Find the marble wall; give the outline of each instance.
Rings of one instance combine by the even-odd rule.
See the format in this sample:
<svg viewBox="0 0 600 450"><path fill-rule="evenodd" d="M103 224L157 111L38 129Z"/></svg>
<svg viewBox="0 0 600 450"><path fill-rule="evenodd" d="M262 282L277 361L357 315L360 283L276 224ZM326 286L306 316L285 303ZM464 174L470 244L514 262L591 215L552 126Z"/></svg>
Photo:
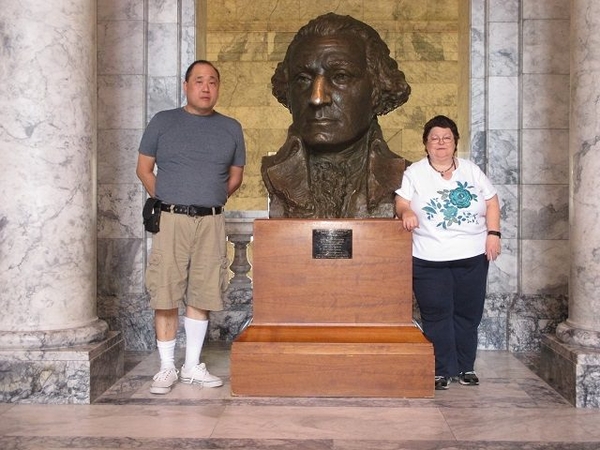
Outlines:
<svg viewBox="0 0 600 450"><path fill-rule="evenodd" d="M481 328L480 347L485 349L536 350L543 332L552 332L558 323L566 318L568 275L568 123L569 67L568 62L569 0L471 0L469 4L470 22L470 58L469 97L471 146L469 156L487 172L499 190L502 203L503 254L490 270L487 307ZM146 122L156 111L181 104L182 69L194 59L196 28L193 0L98 0L98 312L113 330L122 330L128 350L141 350L155 348L152 316L143 287L144 267L149 243L144 234L139 216L145 195L134 174L139 140ZM244 314L235 323L218 319L220 329L211 331L210 337L216 340L231 337L226 328L236 329ZM253 82L246 77L230 79L235 71L225 69L226 83L235 83L240 93ZM260 77L270 79L274 61L267 61ZM367 11L372 2L353 2ZM247 37L240 37L239 45L251 45ZM436 1L417 2L432 9ZM414 2L392 2L388 4L407 5ZM249 136L250 146L255 144L255 136ZM250 301L244 292L243 301Z"/></svg>
<svg viewBox="0 0 600 450"><path fill-rule="evenodd" d="M147 121L159 110L176 107L182 104L182 73L195 58L195 7L194 0L98 0L98 255L98 314L114 329L122 331L128 350L145 350L155 347L153 313L149 308L144 286L144 272L149 243L142 226L141 211L146 195L135 173L138 145Z"/></svg>
<svg viewBox="0 0 600 450"><path fill-rule="evenodd" d="M528 351L539 349L541 334L553 332L557 324L566 318L569 268L568 215L568 177L569 19L569 0L555 0L539 2L531 0L472 2L471 18L473 55L471 67L472 156L486 171L498 189L502 204L503 253L496 263L491 266L486 312L481 329L481 348L507 348L512 351Z"/></svg>

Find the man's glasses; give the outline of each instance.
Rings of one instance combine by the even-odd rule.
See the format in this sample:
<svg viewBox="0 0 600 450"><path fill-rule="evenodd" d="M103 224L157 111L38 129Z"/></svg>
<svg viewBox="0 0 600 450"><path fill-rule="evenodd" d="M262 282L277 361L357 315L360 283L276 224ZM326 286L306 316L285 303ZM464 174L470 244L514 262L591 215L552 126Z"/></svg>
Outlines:
<svg viewBox="0 0 600 450"><path fill-rule="evenodd" d="M432 136L428 138L428 142L433 143L442 143L447 144L451 143L454 139L453 136L446 136L442 137L438 136Z"/></svg>

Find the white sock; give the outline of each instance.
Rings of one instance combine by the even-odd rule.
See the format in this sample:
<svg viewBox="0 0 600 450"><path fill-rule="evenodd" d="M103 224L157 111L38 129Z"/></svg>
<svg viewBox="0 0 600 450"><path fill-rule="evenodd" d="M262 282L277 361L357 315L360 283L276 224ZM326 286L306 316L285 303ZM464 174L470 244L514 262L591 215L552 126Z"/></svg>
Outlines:
<svg viewBox="0 0 600 450"><path fill-rule="evenodd" d="M200 356L208 326L208 320L198 320L184 317L184 327L186 335L185 366L187 368L191 368L200 363Z"/></svg>
<svg viewBox="0 0 600 450"><path fill-rule="evenodd" d="M174 359L174 355L176 343L176 339L168 341L161 341L157 340L157 345L159 353L161 365L160 371L167 369L175 368Z"/></svg>

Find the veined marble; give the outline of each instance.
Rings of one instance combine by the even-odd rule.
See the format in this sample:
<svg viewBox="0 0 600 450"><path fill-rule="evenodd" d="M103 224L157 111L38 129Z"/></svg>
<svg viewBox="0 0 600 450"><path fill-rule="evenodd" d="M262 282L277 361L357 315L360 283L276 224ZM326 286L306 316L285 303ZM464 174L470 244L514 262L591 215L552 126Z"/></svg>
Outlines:
<svg viewBox="0 0 600 450"><path fill-rule="evenodd" d="M20 2L6 2L2 6L2 55L0 68L4 81L0 86L0 109L2 113L0 144L4 158L4 168L0 175L0 281L2 288L0 299L0 363L1 369L0 402L25 402L88 403L122 376L123 341L119 332L108 332L108 323L98 319L96 309L96 234L97 212L96 169L97 146L96 123L96 2L60 2L51 4L25 0Z"/></svg>
<svg viewBox="0 0 600 450"><path fill-rule="evenodd" d="M595 450L600 446L599 411L575 409L530 369L536 360L526 354L516 355L503 351L480 351L476 363L482 385L473 387L452 383L448 391L436 391L433 399L339 398L252 398L231 395L229 376L229 348L214 342L206 346L202 357L211 372L224 379L224 387L213 389L178 382L169 394L161 396L150 394L148 388L158 363L157 352L128 352L125 363L128 373L91 405L0 405L0 448L31 450L44 448L61 449L158 449L175 447L182 449L307 450L457 450L514 450L520 448L531 450ZM177 365L184 359L183 351L176 353Z"/></svg>
<svg viewBox="0 0 600 450"><path fill-rule="evenodd" d="M600 235L597 231L600 204L596 196L598 174L600 170L600 159L596 156L600 150L600 130L599 111L596 101L589 101L591 91L595 92L600 81L600 38L597 32L600 21L600 6L596 1L574 0L572 4L572 13L571 26L576 39L572 42L571 71L571 126L569 142L571 160L572 182L570 202L571 232L571 283L569 309L569 326L596 333L600 333L600 300L598 296L600 285L598 278L600 267L597 254L600 249ZM572 339L577 340L578 333L569 333ZM597 338L594 348L600 348L600 342ZM589 341L582 341L582 345L590 345Z"/></svg>
<svg viewBox="0 0 600 450"><path fill-rule="evenodd" d="M95 48L95 8L66 3L57 6L28 1L3 4L3 41L4 57L0 59L0 68L6 80L0 86L0 108L3 117L0 138L5 167L0 174L1 232L0 239L0 281L4 291L0 299L0 330L8 332L51 331L85 326L96 320L95 305L95 232L96 220L95 159L96 155L95 114L95 55L89 51ZM27 32L34 25L36 33Z"/></svg>
<svg viewBox="0 0 600 450"><path fill-rule="evenodd" d="M104 340L83 345L62 346L54 349L34 350L29 349L11 350L0 350L0 373L2 373L2 386L0 390L0 402L13 403L85 404L93 402L124 375L124 353L123 340L119 332L110 332Z"/></svg>
<svg viewBox="0 0 600 450"><path fill-rule="evenodd" d="M44 338L46 330L56 330L55 341L70 342L63 330L74 330L75 340L87 341L107 329L120 331L126 349L151 350L155 344L152 317L143 283L149 241L141 227L140 213L145 195L135 175L137 147L146 122L157 111L182 105L182 72L196 57L196 21L194 0L102 0L49 4L28 0L3 4L4 25L0 69L10 74L0 88L0 142L6 168L0 175L0 279L5 287L0 302L5 314L0 318L1 344ZM600 305L596 299L598 267L595 256L600 245L597 228L596 184L599 123L595 102L598 85L597 61L599 5L593 0L471 0L470 5L470 72L463 82L469 83L470 149L459 149L485 170L499 190L502 208L503 255L490 267L486 309L480 332L480 348L516 351L547 351L569 362L577 376L568 378L575 392L598 375L589 359L565 357L564 349L588 344L600 329ZM281 142L277 127L290 121L288 111L261 114L256 106L274 101L255 92L269 84L268 78L298 20L304 22L315 15L314 5L279 2L271 20L282 23L282 29L251 36L252 29L230 42L239 44L220 57L237 57L223 66L226 82L236 85L240 95L224 96L221 108L244 118L251 146L256 146L264 132ZM251 315L251 290L243 277L228 290L226 311L214 317L209 339L231 340ZM439 101L430 108L409 110L388 119L398 131L391 140L398 149L420 134L402 127L409 119L417 124L433 113L454 113ZM242 10L239 2L227 2L218 14L233 27L237 13L265 22L262 1ZM335 7L368 22L390 6L385 0L367 9L363 2L341 3ZM425 76L416 60L404 67L403 54L426 55L404 39L391 45L408 76ZM258 71L243 71L246 60L239 48L250 43L254 56L264 55L265 62ZM438 41L422 40L444 54L456 56L456 41L442 47ZM260 188L234 198L231 205L244 210L245 196L261 196ZM247 179L256 185L258 156L247 167ZM394 10L398 14L420 12L418 2ZM556 346L542 342L560 323ZM458 70L454 67L440 75L439 83ZM240 99L257 103L249 107L235 106ZM262 209L261 201L251 200L251 209ZM273 129L257 130L260 123L268 123ZM441 91L439 85L430 91L433 98ZM591 404L574 394L576 402Z"/></svg>

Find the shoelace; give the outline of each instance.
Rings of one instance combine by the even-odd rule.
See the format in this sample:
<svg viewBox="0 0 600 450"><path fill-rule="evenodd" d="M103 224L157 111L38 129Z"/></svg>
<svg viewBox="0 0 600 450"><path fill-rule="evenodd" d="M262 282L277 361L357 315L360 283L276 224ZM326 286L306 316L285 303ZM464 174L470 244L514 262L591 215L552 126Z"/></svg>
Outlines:
<svg viewBox="0 0 600 450"><path fill-rule="evenodd" d="M192 384L196 379L200 380L200 386L203 387L204 383L205 376L207 371L205 367L201 365L197 365L191 370L192 374L190 378L189 384ZM197 371L201 374L201 377L197 378L194 376Z"/></svg>
<svg viewBox="0 0 600 450"><path fill-rule="evenodd" d="M179 372L175 369L166 369L157 373L153 378L154 381L166 381L169 377L172 372L175 372L175 376L177 376Z"/></svg>

